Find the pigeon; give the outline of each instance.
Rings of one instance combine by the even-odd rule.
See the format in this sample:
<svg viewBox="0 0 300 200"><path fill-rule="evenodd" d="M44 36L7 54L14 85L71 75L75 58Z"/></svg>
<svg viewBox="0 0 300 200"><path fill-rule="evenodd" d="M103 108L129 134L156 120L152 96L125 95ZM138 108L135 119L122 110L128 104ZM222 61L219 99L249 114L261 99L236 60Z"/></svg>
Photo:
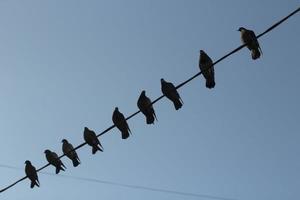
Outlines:
<svg viewBox="0 0 300 200"><path fill-rule="evenodd" d="M71 144L65 139L63 139L62 142L63 143L62 146L62 150L65 155L70 159L72 160L74 168L75 167L77 167L80 163L79 157L78 156L72 145L73 144Z"/></svg>
<svg viewBox="0 0 300 200"><path fill-rule="evenodd" d="M39 187L40 185L38 178L37 172L35 167L33 166L29 160L26 160L25 162L26 166L25 164L25 170L26 176L30 179L31 183L30 188L33 188L35 186Z"/></svg>
<svg viewBox="0 0 300 200"><path fill-rule="evenodd" d="M92 154L95 154L97 151L98 150L102 152L103 152L103 148L98 138L97 137L95 132L91 130L86 127L84 129L84 139L87 143L88 145L92 146Z"/></svg>
<svg viewBox="0 0 300 200"><path fill-rule="evenodd" d="M59 170L65 171L66 167L65 166L60 159L56 153L51 151L47 149L47 150L44 151L44 152L46 156L46 158L49 163L50 164L56 167L56 174L57 174L61 171Z"/></svg>
<svg viewBox="0 0 300 200"><path fill-rule="evenodd" d="M255 34L254 31L246 29L247 28L241 27L237 30L241 32L241 39L243 43L247 45L247 47L251 52L252 59L255 60L259 58L262 53L262 51L259 44Z"/></svg>
<svg viewBox="0 0 300 200"><path fill-rule="evenodd" d="M117 106L114 111L112 116L112 120L115 126L120 130L122 135L122 139L127 139L129 136L131 132L131 131L125 118L123 114L119 111L118 107Z"/></svg>
<svg viewBox="0 0 300 200"><path fill-rule="evenodd" d="M202 50L200 50L199 65L200 71L201 71L203 75L206 80L206 87L210 89L214 88L215 86L214 68L212 59Z"/></svg>
<svg viewBox="0 0 300 200"><path fill-rule="evenodd" d="M183 102L178 92L177 91L175 86L170 82L165 81L162 77L161 82L161 90L164 95L170 100L172 101L176 110L180 109L182 107L183 103Z"/></svg>
<svg viewBox="0 0 300 200"><path fill-rule="evenodd" d="M137 102L137 105L140 111L145 115L146 119L146 123L149 124L154 124L154 120L156 119L157 120L155 112L153 107L151 103L151 101L146 95L144 89L141 93L139 98Z"/></svg>

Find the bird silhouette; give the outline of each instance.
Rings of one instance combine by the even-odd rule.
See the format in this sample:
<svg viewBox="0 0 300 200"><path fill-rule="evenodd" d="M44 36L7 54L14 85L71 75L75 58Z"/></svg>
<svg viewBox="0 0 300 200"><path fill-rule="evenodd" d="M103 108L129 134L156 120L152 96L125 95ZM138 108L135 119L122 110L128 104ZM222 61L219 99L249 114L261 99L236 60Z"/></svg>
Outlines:
<svg viewBox="0 0 300 200"><path fill-rule="evenodd" d="M69 143L66 139L63 139L62 142L63 143L62 146L62 150L65 155L70 159L71 159L74 167L76 167L80 164L80 160L76 152L73 147L73 145Z"/></svg>
<svg viewBox="0 0 300 200"><path fill-rule="evenodd" d="M156 119L157 121L156 115L154 109L152 104L151 106L151 102L150 97L149 99L146 95L146 93L144 89L141 93L139 98L137 102L137 105L140 111L145 115L146 119L146 123L149 124L154 124L154 120Z"/></svg>
<svg viewBox="0 0 300 200"><path fill-rule="evenodd" d="M25 163L25 173L28 178L29 178L31 182L30 187L33 188L35 186L39 187L40 185L36 169L31 163L29 160L26 160Z"/></svg>
<svg viewBox="0 0 300 200"><path fill-rule="evenodd" d="M127 139L130 135L131 131L125 118L123 114L119 111L118 107L116 107L114 111L112 116L112 120L115 126L121 131L122 139Z"/></svg>
<svg viewBox="0 0 300 200"><path fill-rule="evenodd" d="M215 78L213 62L211 58L202 50L200 50L199 63L199 68L203 75L206 80L206 87L210 89L214 88L215 86Z"/></svg>
<svg viewBox="0 0 300 200"><path fill-rule="evenodd" d="M251 52L252 59L255 60L257 59L261 56L262 52L262 51L260 47L259 43L254 32L254 31L247 29L243 27L241 27L237 30L241 32L241 39L244 44L246 44L247 47Z"/></svg>
<svg viewBox="0 0 300 200"><path fill-rule="evenodd" d="M98 150L102 152L103 152L103 148L95 132L91 130L86 127L84 129L84 139L87 143L88 145L92 146L92 154L95 154Z"/></svg>
<svg viewBox="0 0 300 200"><path fill-rule="evenodd" d="M183 103L183 102L179 94L176 89L176 88L173 84L173 83L165 81L162 77L161 82L161 90L162 92L168 99L172 101L176 110L180 109L182 107Z"/></svg>
<svg viewBox="0 0 300 200"><path fill-rule="evenodd" d="M60 159L56 153L51 151L47 149L47 150L44 151L47 161L56 168L56 174L57 174L61 171L59 170L65 171L66 167L65 166Z"/></svg>

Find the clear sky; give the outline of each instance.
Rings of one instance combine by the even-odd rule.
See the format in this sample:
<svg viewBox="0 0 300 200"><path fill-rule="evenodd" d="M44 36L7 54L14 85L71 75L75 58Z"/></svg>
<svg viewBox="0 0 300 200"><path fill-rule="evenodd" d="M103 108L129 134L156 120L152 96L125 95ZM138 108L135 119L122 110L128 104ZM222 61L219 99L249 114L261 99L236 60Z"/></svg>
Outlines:
<svg viewBox="0 0 300 200"><path fill-rule="evenodd" d="M299 0L254 0L248 1L172 0L114 0L108 1L88 0L51 0L46 1L32 0L0 0L0 136L0 163L22 168L26 159L30 160L37 168L47 163L43 152L47 148L61 154L61 140L66 137L74 146L83 142L83 127L87 126L99 133L112 124L111 115L116 105L127 116L137 110L136 101L142 89L146 90L147 95L153 99L160 96L160 77L177 84L198 72L199 49L203 49L215 60L241 44L240 35L236 30L241 26L261 32L299 6ZM156 125L146 125L144 117L140 114L128 121L134 135L127 140L122 140L119 131L115 129L100 138L106 151L92 155L90 147L86 146L77 151L83 164L74 169L68 159L62 159L68 169L63 174L136 185L246 200L290 200L299 199L300 173L300 136L299 53L300 17L299 13L259 40L263 53L262 59L253 61L248 50L244 49L215 66L216 86L212 91L205 88L202 75L179 90L184 102L183 108L177 112L166 98L154 105L158 119ZM40 174L41 187L31 190L27 179L0 195L0 199L11 200L24 199L39 200L68 199L77 200L86 199L155 199L205 199L121 187ZM4 187L24 176L24 171L0 168L0 188ZM54 167L48 167L45 172L54 172Z"/></svg>

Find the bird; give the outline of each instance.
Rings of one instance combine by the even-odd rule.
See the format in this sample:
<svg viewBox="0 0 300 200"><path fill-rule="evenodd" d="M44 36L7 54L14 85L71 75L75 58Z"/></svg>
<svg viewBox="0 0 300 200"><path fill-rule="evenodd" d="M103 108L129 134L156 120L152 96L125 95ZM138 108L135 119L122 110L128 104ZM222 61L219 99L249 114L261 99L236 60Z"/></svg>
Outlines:
<svg viewBox="0 0 300 200"><path fill-rule="evenodd" d="M172 101L176 110L180 109L182 107L183 103L183 102L179 94L176 89L176 88L173 84L173 83L165 81L162 77L161 80L161 90L164 95L170 100Z"/></svg>
<svg viewBox="0 0 300 200"><path fill-rule="evenodd" d="M146 123L149 124L154 124L154 120L156 119L157 120L155 112L152 104L150 99L146 96L146 93L144 89L141 93L139 98L137 102L137 105L140 111L145 115L146 119Z"/></svg>
<svg viewBox="0 0 300 200"><path fill-rule="evenodd" d="M40 187L40 183L39 182L37 173L36 169L31 163L29 160L26 160L25 163L25 173L26 175L30 180L31 181L30 188L33 188L35 186Z"/></svg>
<svg viewBox="0 0 300 200"><path fill-rule="evenodd" d="M47 150L44 151L46 158L49 163L50 164L54 166L55 168L56 166L56 171L55 171L57 175L60 171L60 170L65 171L66 167L65 166L60 159L56 153L51 151L47 149Z"/></svg>
<svg viewBox="0 0 300 200"><path fill-rule="evenodd" d="M84 129L84 139L87 143L88 145L92 146L92 154L95 154L98 150L102 152L103 152L103 148L95 132L91 130L86 127Z"/></svg>
<svg viewBox="0 0 300 200"><path fill-rule="evenodd" d="M112 120L115 126L121 131L122 139L127 139L130 135L131 131L125 118L123 114L119 111L118 107L115 107L115 109L112 116Z"/></svg>
<svg viewBox="0 0 300 200"><path fill-rule="evenodd" d="M246 44L247 47L251 52L252 59L255 60L259 58L261 56L262 52L261 48L260 47L259 43L255 34L254 31L247 29L243 27L241 27L237 30L241 32L241 39L244 44Z"/></svg>
<svg viewBox="0 0 300 200"><path fill-rule="evenodd" d="M66 139L63 139L62 142L63 143L62 146L62 150L65 155L70 159L72 160L74 168L75 167L76 167L80 164L80 160L75 150L74 149L73 145L69 143Z"/></svg>
<svg viewBox="0 0 300 200"><path fill-rule="evenodd" d="M212 59L202 50L200 50L199 62L199 66L200 70L201 71L203 75L206 80L206 87L210 89L214 88L215 86L215 81L214 68Z"/></svg>

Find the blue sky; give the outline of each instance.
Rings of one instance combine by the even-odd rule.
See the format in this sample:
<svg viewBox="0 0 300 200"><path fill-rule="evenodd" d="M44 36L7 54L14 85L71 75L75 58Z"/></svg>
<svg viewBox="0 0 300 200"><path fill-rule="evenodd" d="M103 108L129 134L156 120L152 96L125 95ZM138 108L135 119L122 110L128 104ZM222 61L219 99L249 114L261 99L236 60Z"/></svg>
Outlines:
<svg viewBox="0 0 300 200"><path fill-rule="evenodd" d="M198 72L199 49L205 50L212 59L216 60L240 44L240 35L236 30L241 26L252 29L259 33L298 7L299 1L262 0L244 1L179 1L156 0L152 1L137 0L89 1L54 0L50 1L2 1L0 3L0 97L0 130L1 138L0 163L23 168L25 159L31 160L34 165L39 167L45 164L44 150L49 149L61 153L61 139L65 138L75 145L83 142L83 127L87 126L99 133L112 124L111 115L116 105L127 116L137 110L136 102L141 90L146 90L148 96L153 99L160 96L160 77L177 84ZM122 140L119 132L115 129L100 138L106 152L92 155L90 147L86 146L77 151L83 164L74 169L68 159L62 159L68 169L62 174L143 186L246 200L255 199L291 200L299 198L300 174L299 120L300 116L299 73L299 51L300 19L298 14L259 40L264 54L260 60L252 61L249 50L245 49L216 65L216 87L211 90L205 88L202 75L178 91L184 102L183 109L175 111L172 104L165 99L154 105L159 121L154 125L146 125L144 116L139 115L128 121L134 135L127 140ZM87 182L40 174L41 188L30 190L28 181L23 181L1 195L5 199L82 199L86 197L108 199L203 199ZM24 171L0 168L0 187L5 186L24 176ZM45 172L54 172L54 167L48 167Z"/></svg>

